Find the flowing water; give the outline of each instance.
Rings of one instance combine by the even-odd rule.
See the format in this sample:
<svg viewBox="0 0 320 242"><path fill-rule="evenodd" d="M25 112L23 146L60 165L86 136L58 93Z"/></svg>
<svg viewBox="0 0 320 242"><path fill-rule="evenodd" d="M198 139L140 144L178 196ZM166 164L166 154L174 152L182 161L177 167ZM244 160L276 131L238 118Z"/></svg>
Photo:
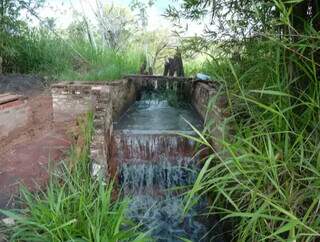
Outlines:
<svg viewBox="0 0 320 242"><path fill-rule="evenodd" d="M189 212L184 213L184 200L183 193L187 187L193 184L199 170L197 163L198 159L194 154L196 143L181 136L177 132L190 135L194 134L193 130L185 120L189 121L192 125L198 128L202 126L201 120L191 106L175 107L170 106L166 100L144 100L136 102L114 125L113 146L113 163L117 164L117 174L124 194L132 198L129 208L128 216L142 225L143 230L150 231L151 236L155 241L166 242L182 241L186 238L190 241L209 241L206 237L208 231L202 215L205 211L207 202L202 199Z"/></svg>

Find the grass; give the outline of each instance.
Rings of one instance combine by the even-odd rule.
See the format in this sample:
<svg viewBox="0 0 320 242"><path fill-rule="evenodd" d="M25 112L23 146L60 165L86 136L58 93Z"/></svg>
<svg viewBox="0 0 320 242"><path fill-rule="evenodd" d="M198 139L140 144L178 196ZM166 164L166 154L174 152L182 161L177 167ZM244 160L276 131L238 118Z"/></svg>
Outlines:
<svg viewBox="0 0 320 242"><path fill-rule="evenodd" d="M21 33L16 36L6 36L1 40L0 47L1 55L4 61L3 66L4 72L29 73L34 73L52 77L53 79L66 80L105 81L119 79L127 74L138 73L142 61L142 55L140 49L134 46L126 46L117 52L111 49L105 47L98 43L96 47L92 47L88 41L81 39L74 39L70 37L59 37L46 29L31 29ZM5 46L4 50L2 46Z"/></svg>
<svg viewBox="0 0 320 242"><path fill-rule="evenodd" d="M7 227L5 231L11 241L93 241L97 242L114 241L147 241L146 236L138 231L138 226L127 219L125 215L127 206L129 201L126 199L115 198L113 194L113 186L112 182L105 184L92 178L90 174L90 165L88 156L92 130L92 115L89 115L88 122L79 124L82 131L83 143L83 147L74 147L71 151L69 159L75 162L73 166L62 163L60 171L54 173L50 181L47 189L38 193L32 193L25 189L21 189L21 203L23 208L18 210L6 211L0 210L1 213L15 220L15 225L11 227Z"/></svg>
<svg viewBox="0 0 320 242"><path fill-rule="evenodd" d="M96 80L100 81L113 80L119 79L128 74L137 73L140 67L142 56L139 50L132 50L126 49L119 52L116 52L110 49L103 48L99 48L95 49L90 46L86 43L78 43L74 46L81 55L79 55L74 59L72 60L73 64L73 68L69 68L65 70L58 74L58 78L64 80L83 80L87 81Z"/></svg>
<svg viewBox="0 0 320 242"><path fill-rule="evenodd" d="M260 38L238 43L241 48L240 59L236 60L220 53L202 64L198 62L186 63L186 73L193 74L200 72L206 73L221 83L224 88L223 95L228 98L230 116L225 120L232 132L232 136L212 137L211 131L212 127L208 127L194 139L211 150L211 154L203 160L203 167L186 201L186 210L191 206L196 195L209 196L211 201L211 213L219 215L222 221L231 226L229 232L234 241L320 241L320 235L320 134L319 121L320 111L319 53L320 35L311 26L306 26L306 33L294 37L271 35L266 35ZM79 155L74 148L69 157L76 161L76 167L62 166L62 172L52 177L47 190L35 195L22 189L23 209L14 211L1 211L6 215L15 219L16 223L14 227L5 228L12 241L140 241L147 240L125 216L128 200L112 199L112 182L105 185L90 178L88 160L88 145L92 125L91 120L85 129L86 145ZM141 54L131 46L117 53L109 49L101 48L92 48L87 42L61 39L45 31L41 30L10 37L7 41L10 47L1 52L4 59L4 69L9 72L40 73L67 80L110 80L119 78L124 74L138 71L141 61ZM167 93L173 106L177 103L176 93ZM211 143L217 143L222 148L217 150L212 147ZM1 43L0 48L7 45ZM290 32L294 31L288 26Z"/></svg>
<svg viewBox="0 0 320 242"><path fill-rule="evenodd" d="M320 195L320 149L319 145L320 139L319 117L320 113L320 93L317 64L315 60L318 48L309 45L311 38L319 47L320 37L319 32L316 36L312 35L301 36L299 43L293 43L286 39L269 38L262 41L252 42L242 54L242 62L234 62L226 57L206 63L203 69L222 83L225 88L223 95L228 96L230 116L226 121L232 130L232 136L226 136L222 139L211 136L210 132L200 133L197 141L211 149L212 154L203 161L203 167L193 188L190 192L186 210L192 202L195 194L199 194L210 197L212 201L211 212L219 215L223 221L234 224L230 232L234 241L318 241L320 237L320 218L319 213ZM220 145L220 150L213 149L210 140ZM289 66L294 66L294 74L290 70Z"/></svg>

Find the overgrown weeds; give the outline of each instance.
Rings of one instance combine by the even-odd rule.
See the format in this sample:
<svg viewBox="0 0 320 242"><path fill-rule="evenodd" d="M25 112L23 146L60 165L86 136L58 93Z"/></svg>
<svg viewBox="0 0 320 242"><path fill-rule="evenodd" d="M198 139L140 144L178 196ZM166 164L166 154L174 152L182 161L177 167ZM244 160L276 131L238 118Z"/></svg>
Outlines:
<svg viewBox="0 0 320 242"><path fill-rule="evenodd" d="M46 29L28 29L16 36L4 35L0 43L0 55L3 60L3 71L8 73L12 72L21 73L32 73L46 75L55 79L66 80L84 80L88 81L93 80L105 81L118 79L127 74L136 73L139 69L142 60L140 48L125 48L118 52L100 45L93 47L88 41L81 39L73 39L67 36L62 38Z"/></svg>
<svg viewBox="0 0 320 242"><path fill-rule="evenodd" d="M66 69L59 74L58 75L59 79L68 80L84 80L88 81L93 80L104 81L120 79L125 75L135 73L138 71L141 63L142 57L141 53L138 49L134 50L129 49L125 49L119 52L115 52L115 51L104 47L92 48L88 43L80 41L81 42L74 43L73 47L78 54L74 54L74 57L69 60L72 64L72 68Z"/></svg>
<svg viewBox="0 0 320 242"><path fill-rule="evenodd" d="M226 88L224 94L228 97L231 116L227 120L234 131L232 137L224 136L223 140L213 137L209 138L221 145L222 150L214 150L208 141L208 133L199 135L198 142L208 146L212 150L212 154L204 161L204 165L196 183L190 193L188 205L192 202L193 195L197 193L210 196L212 201L211 213L219 214L223 221L229 220L235 225L230 232L234 241L318 241L320 237L319 195L320 189L320 175L319 171L320 157L319 147L320 139L320 107L319 64L315 60L319 53L320 35L311 30L306 35L300 36L298 42L266 36L266 38L251 42L250 45L246 45L240 61L233 61L227 58L218 59L208 63L205 69L210 71L211 75L222 82Z"/></svg>
<svg viewBox="0 0 320 242"><path fill-rule="evenodd" d="M77 159L75 164L70 170L68 165L62 163L59 172L55 172L49 182L47 190L37 193L32 193L25 189L21 190L21 203L22 209L9 211L0 211L5 215L15 220L14 226L8 227L6 232L11 241L104 241L146 241L144 234L138 232L136 225L126 218L125 213L128 204L128 200L113 197L113 186L112 182L105 184L101 181L94 180L90 174L90 166L88 154L91 139L92 125L92 115L89 115L88 123L80 123L81 132L84 140L82 149L77 153L75 148L71 150L70 159Z"/></svg>

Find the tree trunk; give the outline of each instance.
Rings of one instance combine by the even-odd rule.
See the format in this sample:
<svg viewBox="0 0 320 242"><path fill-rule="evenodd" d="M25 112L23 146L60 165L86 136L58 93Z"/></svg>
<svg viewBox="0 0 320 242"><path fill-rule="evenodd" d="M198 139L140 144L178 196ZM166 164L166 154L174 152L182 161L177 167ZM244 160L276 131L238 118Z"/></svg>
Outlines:
<svg viewBox="0 0 320 242"><path fill-rule="evenodd" d="M295 36L292 37L294 44L301 40L306 36L310 35L309 31L305 26L312 26L318 33L320 30L320 14L319 16L320 5L319 0L308 0L310 1L305 0L298 4L293 7L292 18L292 25L296 31ZM316 66L317 78L320 79L320 69L319 65L320 61L320 50L308 49L302 54L310 59L315 61L318 65ZM303 80L298 83L298 88L302 90L306 90L309 86L309 82ZM296 73L298 75L302 73ZM305 79L308 80L307 76ZM298 67L295 68L298 69Z"/></svg>

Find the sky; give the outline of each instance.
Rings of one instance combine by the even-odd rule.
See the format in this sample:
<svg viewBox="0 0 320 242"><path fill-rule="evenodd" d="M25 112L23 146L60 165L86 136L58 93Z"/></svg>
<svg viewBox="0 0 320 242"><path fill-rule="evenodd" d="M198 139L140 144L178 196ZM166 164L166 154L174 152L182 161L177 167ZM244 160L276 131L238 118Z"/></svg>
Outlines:
<svg viewBox="0 0 320 242"><path fill-rule="evenodd" d="M92 17L93 11L96 5L96 0L47 0L44 8L39 15L43 18L47 17L51 17L55 18L57 23L58 27L65 28L71 23L73 10L75 10L85 15L90 18ZM170 2L170 0L158 0L155 4L149 11L149 29L158 28L169 24L165 18L161 16ZM106 0L105 3L115 3L113 4L129 7L131 0Z"/></svg>
<svg viewBox="0 0 320 242"><path fill-rule="evenodd" d="M47 18L47 17L56 19L56 26L60 28L65 28L72 22L73 14L74 10L75 10L83 14L89 19L94 18L93 11L96 5L96 0L46 0L45 6L40 12L40 18L43 19ZM159 29L173 29L173 25L169 20L162 16L169 4L180 5L179 1L165 0L156 0L154 5L149 9L148 13L149 17L148 22L148 27L147 29L151 31ZM204 27L198 24L200 23L190 23L184 22L183 24L184 26L188 25L188 30L186 35L200 35ZM105 0L104 3L112 3L124 6L129 7L131 0Z"/></svg>

